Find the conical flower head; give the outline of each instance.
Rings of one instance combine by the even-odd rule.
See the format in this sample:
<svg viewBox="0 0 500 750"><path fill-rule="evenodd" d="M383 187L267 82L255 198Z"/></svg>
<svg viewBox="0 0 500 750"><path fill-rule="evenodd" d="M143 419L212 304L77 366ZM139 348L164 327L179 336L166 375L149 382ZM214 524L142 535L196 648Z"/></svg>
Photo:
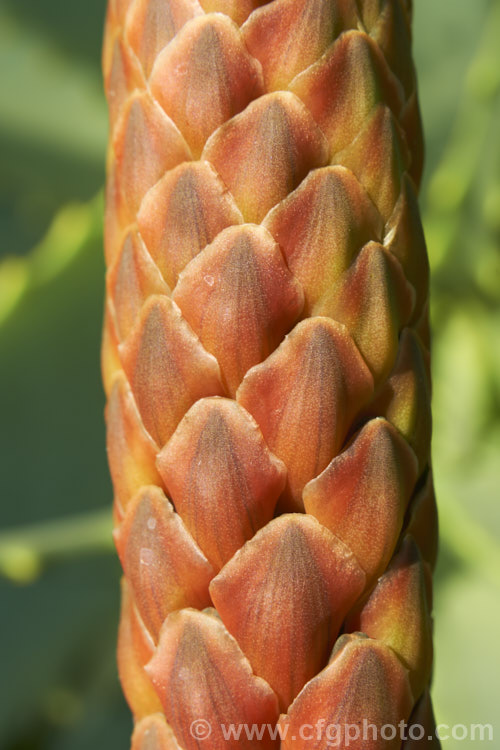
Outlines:
<svg viewBox="0 0 500 750"><path fill-rule="evenodd" d="M114 488L115 541L124 573L118 656L120 677L135 720L132 750L193 750L201 748L323 748L333 725L394 725L421 720L432 733L433 720L427 692L432 662L430 569L435 565L437 528L429 455L431 429L428 336L428 264L416 197L422 164L422 136L411 50L411 2L398 0L109 0L103 56L104 77L110 112L105 238L107 291L102 360L107 406L108 456ZM344 736L344 744L366 750L401 750L401 737L386 738ZM303 736L303 724L318 723L314 737Z"/></svg>

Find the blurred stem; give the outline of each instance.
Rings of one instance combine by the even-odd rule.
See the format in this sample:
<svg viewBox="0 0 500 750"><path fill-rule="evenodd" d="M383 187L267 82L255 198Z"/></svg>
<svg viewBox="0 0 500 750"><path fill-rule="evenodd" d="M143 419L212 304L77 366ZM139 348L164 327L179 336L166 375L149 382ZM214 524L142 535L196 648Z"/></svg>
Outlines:
<svg viewBox="0 0 500 750"><path fill-rule="evenodd" d="M63 562L67 559L114 551L111 513L108 508L83 515L21 527L0 534L0 575L14 583L27 584L36 580L48 564ZM500 548L489 532L472 519L466 511L457 504L442 498L439 505L440 519L440 537L447 547L470 568L477 570L496 586L500 585Z"/></svg>
<svg viewBox="0 0 500 750"><path fill-rule="evenodd" d="M15 583L30 583L39 576L47 564L70 558L89 555L113 550L111 510L106 509L73 517L40 523L6 531L0 534L0 575Z"/></svg>
<svg viewBox="0 0 500 750"><path fill-rule="evenodd" d="M20 258L8 256L0 260L0 326L5 322L29 289L47 283L67 268L86 247L86 243L100 231L103 199L101 191L95 197L86 203L65 205L58 213L53 220L44 238L26 257Z"/></svg>
<svg viewBox="0 0 500 750"><path fill-rule="evenodd" d="M440 537L441 541L469 568L480 572L482 576L496 587L500 587L500 548L496 540L485 528L475 521L459 503L448 500L441 496L439 501Z"/></svg>

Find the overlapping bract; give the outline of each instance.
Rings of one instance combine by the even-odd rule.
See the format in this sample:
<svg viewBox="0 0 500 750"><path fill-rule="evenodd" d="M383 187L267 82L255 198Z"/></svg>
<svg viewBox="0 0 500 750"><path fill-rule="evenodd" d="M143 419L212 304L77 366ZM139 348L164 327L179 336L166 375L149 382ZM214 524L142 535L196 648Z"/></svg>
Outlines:
<svg viewBox="0 0 500 750"><path fill-rule="evenodd" d="M416 197L422 166L422 138L411 53L410 3L400 0L109 0L103 63L110 115L106 224L107 296L102 357L107 406L108 453L115 494L115 538L124 574L118 661L123 688L136 720L131 750L194 750L200 746L191 722L202 719L212 724L206 748L324 748L326 736L302 737L299 726L421 723L430 735L434 721L427 691L432 663L431 572L436 560L437 522L429 459L431 421L427 321L428 265ZM376 739L349 739L349 746L366 750L414 747L379 735ZM268 726L262 735L226 738L221 725Z"/></svg>

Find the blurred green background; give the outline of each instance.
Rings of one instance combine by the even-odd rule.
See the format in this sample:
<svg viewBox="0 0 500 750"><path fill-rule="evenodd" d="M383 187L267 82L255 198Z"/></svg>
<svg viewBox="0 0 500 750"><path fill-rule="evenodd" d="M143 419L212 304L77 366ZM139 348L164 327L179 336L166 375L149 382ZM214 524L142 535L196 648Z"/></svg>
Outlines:
<svg viewBox="0 0 500 750"><path fill-rule="evenodd" d="M132 725L117 682L114 652L118 611L118 567L109 537L110 486L105 459L99 353L104 270L101 243L103 169L107 124L99 69L104 0L0 0L0 420L1 511L0 516L0 747L10 750L76 750L92 748L126 749ZM448 724L497 723L493 747L500 746L500 721L496 723L500 694L500 250L500 1L492 0L417 0L415 4L415 49L428 153L421 201L433 272L432 293L434 404L434 466L441 517L441 549L435 590L436 664L433 690L437 719ZM449 739L444 750L465 749L483 744Z"/></svg>

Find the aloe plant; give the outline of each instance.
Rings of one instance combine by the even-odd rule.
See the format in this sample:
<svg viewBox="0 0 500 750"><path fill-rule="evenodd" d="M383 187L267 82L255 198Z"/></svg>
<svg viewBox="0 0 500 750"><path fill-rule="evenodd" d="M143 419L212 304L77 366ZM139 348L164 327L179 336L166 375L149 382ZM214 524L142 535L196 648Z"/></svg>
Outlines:
<svg viewBox="0 0 500 750"><path fill-rule="evenodd" d="M350 748L438 747L428 692L432 662L431 573L436 560L437 522L429 458L431 424L430 407L427 256L416 197L422 168L423 145L411 50L411 3L403 0L274 0L266 4L247 0L109 0L103 63L110 118L106 221L107 296L102 361L107 396L108 457L114 486L115 540L124 572L118 659L121 682L136 722L133 748L200 748L195 722L209 722L209 748L276 747L290 748L324 748L326 727L371 724L379 728L377 737L351 739ZM425 727L425 742L380 735L380 727L404 722ZM268 726L263 737L225 737L224 726ZM319 728L312 738L301 736L305 723Z"/></svg>

